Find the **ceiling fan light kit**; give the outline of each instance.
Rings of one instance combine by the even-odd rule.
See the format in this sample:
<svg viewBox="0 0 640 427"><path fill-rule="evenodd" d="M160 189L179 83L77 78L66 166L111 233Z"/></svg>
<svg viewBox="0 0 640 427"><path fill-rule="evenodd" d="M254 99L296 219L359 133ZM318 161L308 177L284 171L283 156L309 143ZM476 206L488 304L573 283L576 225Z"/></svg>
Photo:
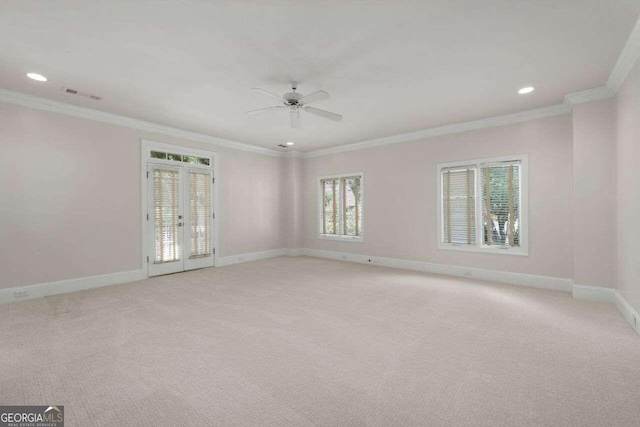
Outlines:
<svg viewBox="0 0 640 427"><path fill-rule="evenodd" d="M260 88L252 88L251 90L256 93L271 99L279 101L282 105L263 108L247 111L247 115L254 115L278 111L284 109L289 109L290 113L290 123L292 128L300 127L300 110L326 118L335 121L339 121L343 118L341 115L324 110L307 106L311 103L326 99L330 97L327 92L320 90L305 96L297 93L297 83L291 83L291 92L287 93L281 96Z"/></svg>

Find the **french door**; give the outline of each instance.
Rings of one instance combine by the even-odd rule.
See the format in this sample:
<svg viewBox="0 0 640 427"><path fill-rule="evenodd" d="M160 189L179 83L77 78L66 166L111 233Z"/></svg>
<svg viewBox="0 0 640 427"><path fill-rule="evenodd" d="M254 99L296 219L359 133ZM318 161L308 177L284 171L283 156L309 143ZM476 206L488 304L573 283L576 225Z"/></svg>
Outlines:
<svg viewBox="0 0 640 427"><path fill-rule="evenodd" d="M178 165L148 162L147 167L147 214L149 251L148 258L148 276L154 276L213 266L214 262L213 233L213 171L208 167L200 167L193 165Z"/></svg>

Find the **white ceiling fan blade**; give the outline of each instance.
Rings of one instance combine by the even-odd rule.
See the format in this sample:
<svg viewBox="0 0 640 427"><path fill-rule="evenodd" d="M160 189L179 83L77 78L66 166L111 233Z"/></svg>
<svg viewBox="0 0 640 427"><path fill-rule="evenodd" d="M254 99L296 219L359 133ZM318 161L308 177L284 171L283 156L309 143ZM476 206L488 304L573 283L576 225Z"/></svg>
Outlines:
<svg viewBox="0 0 640 427"><path fill-rule="evenodd" d="M280 96L263 89L259 88L252 88L251 90L255 93L259 94L263 96L277 100L281 102L284 102L283 98Z"/></svg>
<svg viewBox="0 0 640 427"><path fill-rule="evenodd" d="M300 127L300 122L299 109L295 108L297 109L293 109L290 111L291 119L291 126L292 128L296 128Z"/></svg>
<svg viewBox="0 0 640 427"><path fill-rule="evenodd" d="M324 110L315 108L313 107L305 107L304 109L308 112L314 114L324 117L328 119L336 121L340 121L342 119L342 115L341 115Z"/></svg>
<svg viewBox="0 0 640 427"><path fill-rule="evenodd" d="M281 106L275 106L273 107L269 107L258 109L247 111L246 114L251 115L257 115L271 112L286 108L287 107Z"/></svg>
<svg viewBox="0 0 640 427"><path fill-rule="evenodd" d="M330 97L328 93L324 91L321 90L302 97L298 102L304 105L307 105L313 102L319 101Z"/></svg>

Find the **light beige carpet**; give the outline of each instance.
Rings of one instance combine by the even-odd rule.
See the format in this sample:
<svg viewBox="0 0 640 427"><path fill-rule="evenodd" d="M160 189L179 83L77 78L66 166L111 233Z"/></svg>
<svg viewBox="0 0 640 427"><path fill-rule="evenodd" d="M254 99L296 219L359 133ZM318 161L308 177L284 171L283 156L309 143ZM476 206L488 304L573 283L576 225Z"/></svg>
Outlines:
<svg viewBox="0 0 640 427"><path fill-rule="evenodd" d="M68 426L202 426L225 425L270 426L306 425L447 426L518 426L529 425L572 426L638 425L640 421L640 339L611 305L574 300L566 293L436 276L370 266L302 257L275 259L154 278L145 281L0 306L0 404L64 405Z"/></svg>

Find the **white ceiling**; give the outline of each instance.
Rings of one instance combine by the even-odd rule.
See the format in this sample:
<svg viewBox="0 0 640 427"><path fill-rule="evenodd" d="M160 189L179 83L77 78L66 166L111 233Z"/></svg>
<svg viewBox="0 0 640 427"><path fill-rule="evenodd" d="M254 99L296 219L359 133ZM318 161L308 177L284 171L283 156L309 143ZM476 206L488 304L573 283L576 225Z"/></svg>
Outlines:
<svg viewBox="0 0 640 427"><path fill-rule="evenodd" d="M533 0L310 1L153 1L21 0L0 4L0 87L270 148L291 139L301 152L562 103L565 94L604 85L640 12L639 0ZM258 86L281 95L292 80L299 81L299 92L306 94L322 89L330 93L332 98L313 105L345 116L341 123L302 113L303 128L290 129L287 112L266 116L245 116L247 110L275 105L248 90ZM104 97L103 101L90 101L61 92L64 86ZM46 84L26 79L25 72L39 72L50 78ZM529 84L538 88L532 95L518 95L516 90Z"/></svg>

